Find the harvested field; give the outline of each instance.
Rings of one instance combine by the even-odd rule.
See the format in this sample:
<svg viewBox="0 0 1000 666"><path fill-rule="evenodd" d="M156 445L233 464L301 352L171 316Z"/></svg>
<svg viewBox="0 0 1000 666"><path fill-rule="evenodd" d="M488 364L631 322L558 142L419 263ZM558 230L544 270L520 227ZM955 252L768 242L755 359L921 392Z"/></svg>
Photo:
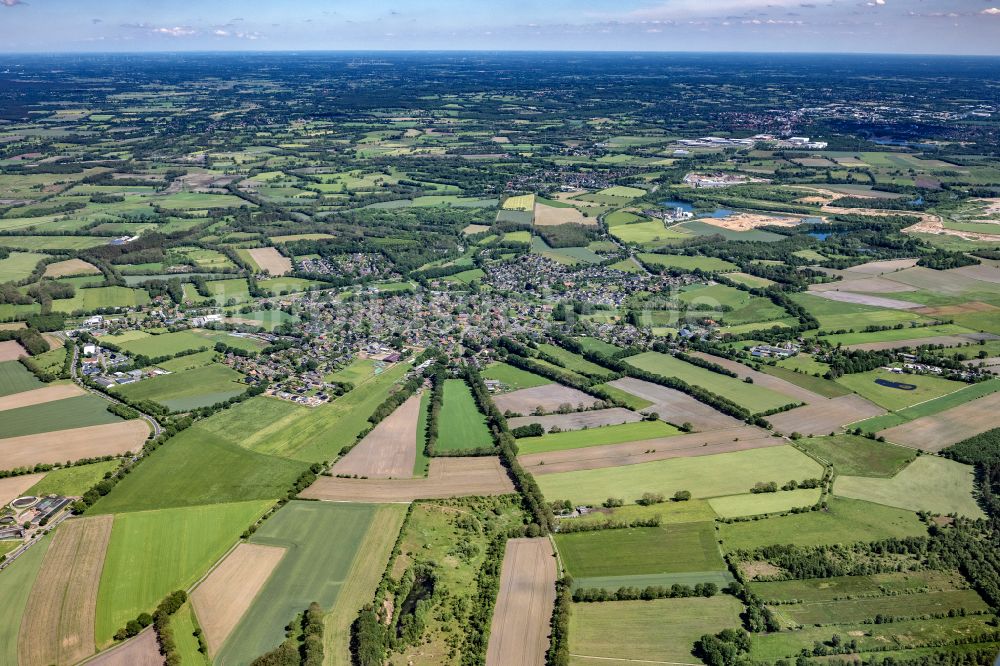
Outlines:
<svg viewBox="0 0 1000 666"><path fill-rule="evenodd" d="M24 492L42 480L45 474L43 473L3 478L0 480L0 507L4 507L16 498L23 496Z"/></svg>
<svg viewBox="0 0 1000 666"><path fill-rule="evenodd" d="M599 400L578 390L558 384L548 384L537 387L524 389L493 397L494 402L501 412L509 411L520 414L530 414L540 407L546 411L556 411L562 404L567 403L576 408L581 402L587 407L594 405Z"/></svg>
<svg viewBox="0 0 1000 666"><path fill-rule="evenodd" d="M840 430L845 425L886 413L886 410L857 395L852 394L800 407L767 417L776 431L787 435L796 432L806 435L823 435Z"/></svg>
<svg viewBox="0 0 1000 666"><path fill-rule="evenodd" d="M557 207L536 203L534 211L535 213L534 224L537 226L554 226L564 224L576 224L586 226L596 226L598 223L596 217L584 217L582 213L575 207Z"/></svg>
<svg viewBox="0 0 1000 666"><path fill-rule="evenodd" d="M990 339L995 336L980 334L963 334L959 335L948 335L892 341L872 342L843 346L848 350L865 350L874 351L899 348L907 346L914 347L921 345L932 345L959 346L972 342L976 342L980 339Z"/></svg>
<svg viewBox="0 0 1000 666"><path fill-rule="evenodd" d="M969 266L953 269L948 272L953 272L965 277L981 281L995 283L1000 283L1000 271L996 265L982 264L981 265Z"/></svg>
<svg viewBox="0 0 1000 666"><path fill-rule="evenodd" d="M753 426L735 428L705 433L698 433L618 444L523 455L518 458L522 465L534 474L539 475L631 465L672 458L701 456L782 445L786 441L772 436L766 431Z"/></svg>
<svg viewBox="0 0 1000 666"><path fill-rule="evenodd" d="M530 416L510 418L507 423L511 428L515 428L535 423L542 425L547 432L555 425L563 431L572 430L579 430L603 426L637 422L642 420L642 416L636 412L623 408L613 408L608 409L543 416Z"/></svg>
<svg viewBox="0 0 1000 666"><path fill-rule="evenodd" d="M656 412L661 419L678 425L688 422L698 431L705 431L737 427L743 422L717 411L682 392L642 380L628 377L610 382L608 385L653 403L652 405L642 411L646 413Z"/></svg>
<svg viewBox="0 0 1000 666"><path fill-rule="evenodd" d="M86 664L90 666L163 666L165 660L159 651L159 647L154 630L150 627L134 638L110 649L102 653Z"/></svg>
<svg viewBox="0 0 1000 666"><path fill-rule="evenodd" d="M942 315L949 315L966 314L980 312L992 312L1000 309L995 306L979 301L972 301L954 305L927 307L923 307L915 311L921 314L933 315L937 316Z"/></svg>
<svg viewBox="0 0 1000 666"><path fill-rule="evenodd" d="M828 291L821 291L811 292L820 297L835 301L901 310L913 309L921 307L920 304L901 300L845 291L830 290Z"/></svg>
<svg viewBox="0 0 1000 666"><path fill-rule="evenodd" d="M841 281L810 285L809 292L843 291L848 292L879 293L896 293L917 291L915 287L880 277L865 277L854 279L850 272L839 272L846 277Z"/></svg>
<svg viewBox="0 0 1000 666"><path fill-rule="evenodd" d="M56 463L83 458L122 454L137 450L149 435L149 427L144 421L136 419L130 421L0 439L0 457L8 467L32 466L37 463Z"/></svg>
<svg viewBox="0 0 1000 666"><path fill-rule="evenodd" d="M210 655L215 655L248 609L286 552L286 548L241 542L207 577L190 596L207 641Z"/></svg>
<svg viewBox="0 0 1000 666"><path fill-rule="evenodd" d="M953 444L995 427L997 423L997 413L1000 409L1000 393L994 393L930 416L926 416L880 432L890 442L931 452L938 452Z"/></svg>
<svg viewBox="0 0 1000 666"><path fill-rule="evenodd" d="M721 366L726 369L736 373L741 380L750 377L755 386L761 386L809 404L817 404L826 402L827 398L778 377L756 371L736 361L711 355L701 352L693 352L691 355Z"/></svg>
<svg viewBox="0 0 1000 666"><path fill-rule="evenodd" d="M57 385L0 397L0 411L41 404L73 397L84 395L85 391L74 384L66 384L64 385Z"/></svg>
<svg viewBox="0 0 1000 666"><path fill-rule="evenodd" d="M549 644L548 623L554 607L557 572L556 562L550 541L546 538L519 538L508 540L502 566L499 593L493 616L486 660L487 666L533 666L544 663Z"/></svg>
<svg viewBox="0 0 1000 666"><path fill-rule="evenodd" d="M276 248L270 247L258 248L248 249L247 252L260 269L269 273L274 276L278 276L285 275L292 271L292 264L291 260L280 253Z"/></svg>
<svg viewBox="0 0 1000 666"><path fill-rule="evenodd" d="M55 278L68 276L85 275L96 275L102 273L99 269L87 262L80 259L71 259L67 260L48 264L44 272L43 277Z"/></svg>
<svg viewBox="0 0 1000 666"><path fill-rule="evenodd" d="M382 421L359 443L333 466L331 471L335 474L359 475L371 478L396 479L412 477L416 458L417 438L417 423L420 413L421 396L417 394L409 398L389 416Z"/></svg>
<svg viewBox="0 0 1000 666"><path fill-rule="evenodd" d="M23 356L28 356L27 352L16 340L0 341L0 362L9 361L14 361Z"/></svg>
<svg viewBox="0 0 1000 666"><path fill-rule="evenodd" d="M431 460L427 479L384 480L372 479L349 479L321 476L315 483L299 495L303 498L332 501L377 503L398 502L408 502L418 499L424 499L484 495L500 495L514 492L514 487L497 457L477 457L473 458L436 458Z"/></svg>
<svg viewBox="0 0 1000 666"><path fill-rule="evenodd" d="M701 221L722 228L733 231L749 231L764 226L771 226L792 227L800 223L800 219L787 217L779 217L750 213L736 213L725 217L715 218L708 217L699 219Z"/></svg>
<svg viewBox="0 0 1000 666"><path fill-rule="evenodd" d="M968 277L961 273L952 270L946 271L940 271L918 266L893 274L890 279L903 283L937 294L949 296L962 296L969 292L990 291L990 283Z"/></svg>
<svg viewBox="0 0 1000 666"><path fill-rule="evenodd" d="M851 267L846 270L852 273L858 273L866 275L880 275L914 267L918 259L913 258L911 259L900 259L877 261L870 262Z"/></svg>
<svg viewBox="0 0 1000 666"><path fill-rule="evenodd" d="M23 666L72 665L95 652L94 628L97 593L107 546L112 532L113 516L67 520L57 531L29 597L18 639L19 664Z"/></svg>

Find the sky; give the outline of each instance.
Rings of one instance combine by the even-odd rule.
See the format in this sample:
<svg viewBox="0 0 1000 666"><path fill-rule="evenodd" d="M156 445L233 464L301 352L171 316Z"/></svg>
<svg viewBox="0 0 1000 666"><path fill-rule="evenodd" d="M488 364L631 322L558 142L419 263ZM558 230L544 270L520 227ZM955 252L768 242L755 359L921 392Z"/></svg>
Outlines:
<svg viewBox="0 0 1000 666"><path fill-rule="evenodd" d="M363 0L0 0L0 52L399 50L726 51L905 53L1000 55L1000 0Z"/></svg>

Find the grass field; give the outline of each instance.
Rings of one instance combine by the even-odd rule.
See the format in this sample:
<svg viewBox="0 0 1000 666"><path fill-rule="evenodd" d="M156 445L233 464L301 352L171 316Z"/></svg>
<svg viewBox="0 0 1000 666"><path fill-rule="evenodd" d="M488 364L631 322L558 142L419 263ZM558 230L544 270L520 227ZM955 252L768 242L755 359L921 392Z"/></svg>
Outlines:
<svg viewBox="0 0 1000 666"><path fill-rule="evenodd" d="M850 394L850 390L833 381L789 369L780 366L761 365L761 371L765 373L784 380L828 398L833 398Z"/></svg>
<svg viewBox="0 0 1000 666"><path fill-rule="evenodd" d="M2 411L4 416L0 420L0 438L15 437L53 431L113 423L123 420L107 411L108 401L92 395L83 395L75 397Z"/></svg>
<svg viewBox="0 0 1000 666"><path fill-rule="evenodd" d="M724 260L713 257L643 253L637 256L643 263L688 271L698 269L704 272L721 272L734 271L738 269L736 265ZM619 231L622 227L614 230Z"/></svg>
<svg viewBox="0 0 1000 666"><path fill-rule="evenodd" d="M608 355L613 355L620 351L620 348L597 338L589 337L580 337L575 340L582 346L584 350L592 352L599 352Z"/></svg>
<svg viewBox="0 0 1000 666"><path fill-rule="evenodd" d="M52 312L72 313L79 311L89 312L104 308L123 307L134 307L148 304L150 299L147 292L142 289L133 289L126 287L113 286L82 289L77 289L75 295L69 299L58 299L52 301Z"/></svg>
<svg viewBox="0 0 1000 666"><path fill-rule="evenodd" d="M794 399L766 388L745 383L740 380L693 365L669 355L656 352L646 352L624 359L630 364L640 369L667 377L675 377L691 384L699 386L731 400L745 407L753 413L762 412L796 402Z"/></svg>
<svg viewBox="0 0 1000 666"><path fill-rule="evenodd" d="M171 591L187 588L199 579L237 540L240 534L270 506L269 500L179 508L121 514L116 516L98 593L98 605L95 634L98 645L109 644L114 633L128 621L143 611L151 612L158 602Z"/></svg>
<svg viewBox="0 0 1000 666"><path fill-rule="evenodd" d="M643 519L659 516L662 525L669 524L708 521L712 521L717 517L707 500L692 499L684 502L668 502L646 506L631 504L611 509L600 509L581 516L569 519L564 519L568 524L603 522L610 518L619 521L629 521L637 519Z"/></svg>
<svg viewBox="0 0 1000 666"><path fill-rule="evenodd" d="M44 478L26 491L25 495L44 496L50 494L56 494L66 496L81 496L95 484L103 478L106 472L110 472L118 467L119 461L113 460L85 465L58 469L47 473Z"/></svg>
<svg viewBox="0 0 1000 666"><path fill-rule="evenodd" d="M918 617L925 614L948 612L949 610L963 608L967 611L980 611L988 608L975 590L957 590L952 591L908 594L904 597L884 597L849 599L805 604L784 605L772 608L779 620L803 625L862 622L879 614L913 617Z"/></svg>
<svg viewBox="0 0 1000 666"><path fill-rule="evenodd" d="M483 379L493 379L499 381L512 390L517 390L547 385L553 383L549 379L507 364L498 362L492 364L481 372Z"/></svg>
<svg viewBox="0 0 1000 666"><path fill-rule="evenodd" d="M711 498L709 502L714 511L722 518L731 518L759 515L782 512L799 507L810 507L819 501L821 493L820 489L798 489L790 491L784 491L773 493L750 493Z"/></svg>
<svg viewBox="0 0 1000 666"><path fill-rule="evenodd" d="M169 375L162 375L119 387L113 387L112 392L136 401L149 400L162 405L173 411L185 411L215 404L241 394L247 389L246 384L242 383L242 375L229 367L219 364L212 364Z"/></svg>
<svg viewBox="0 0 1000 666"><path fill-rule="evenodd" d="M620 467L539 475L535 478L548 500L569 499L575 504L598 505L609 497L622 498L631 503L645 492L657 492L669 497L679 490L689 490L694 497L704 498L746 493L758 481L775 481L781 483L791 479L799 480L822 476L822 468L808 457L788 445L698 457L669 459Z"/></svg>
<svg viewBox="0 0 1000 666"><path fill-rule="evenodd" d="M535 203L535 194L527 194L529 195L512 196L506 199L503 203L502 208L506 210L520 211L529 212L533 210Z"/></svg>
<svg viewBox="0 0 1000 666"><path fill-rule="evenodd" d="M484 417L478 409L469 388L463 380L449 379L444 383L443 402L439 417L439 434L435 450L444 451L458 451L493 446L492 438Z"/></svg>
<svg viewBox="0 0 1000 666"><path fill-rule="evenodd" d="M964 387L962 383L928 375L896 374L879 369L868 372L844 375L834 381L857 393L863 397L888 410L895 411L954 392ZM876 380L916 385L914 390L906 390L877 384Z"/></svg>
<svg viewBox="0 0 1000 666"><path fill-rule="evenodd" d="M958 570L927 569L914 571L881 573L866 575L840 576L772 581L756 581L750 583L750 588L766 602L771 603L791 602L806 603L823 603L851 597L869 597L894 595L913 592L936 592L962 590L970 587Z"/></svg>
<svg viewBox="0 0 1000 666"><path fill-rule="evenodd" d="M954 512L968 517L981 518L985 516L973 497L974 476L973 467L938 457L924 455L918 457L907 467L890 479L882 479L853 476L838 476L833 491L838 495L916 511L926 510L942 514Z"/></svg>
<svg viewBox="0 0 1000 666"><path fill-rule="evenodd" d="M198 650L199 644L197 638L194 633L198 628L196 619L190 603L185 603L174 615L171 619L171 623L178 652L181 658L181 663L185 666L208 666L209 662L206 656Z"/></svg>
<svg viewBox="0 0 1000 666"><path fill-rule="evenodd" d="M108 341L120 347L126 352L136 355L142 355L152 358L174 355L186 351L202 348L211 349L215 345L211 341L190 331L178 331L156 335L144 335L140 337L127 336L125 340L119 342L116 335L109 337Z"/></svg>
<svg viewBox="0 0 1000 666"><path fill-rule="evenodd" d="M953 324L941 324L941 325L896 329L884 331L845 333L825 336L822 338L834 346L838 344L849 345L884 342L889 342L968 333L973 332L966 328Z"/></svg>
<svg viewBox="0 0 1000 666"><path fill-rule="evenodd" d="M811 455L823 461L833 464L835 471L841 475L876 477L891 477L916 457L915 451L910 449L853 435L837 435L803 439L796 443Z"/></svg>
<svg viewBox="0 0 1000 666"><path fill-rule="evenodd" d="M39 261L47 257L43 254L18 252L11 252L8 257L4 259L0 259L0 283L11 281L18 281L28 277L32 272Z"/></svg>
<svg viewBox="0 0 1000 666"><path fill-rule="evenodd" d="M616 387L605 384L598 385L598 387L605 391L614 398L624 403L627 408L637 411L644 409L653 405L653 402L633 395Z"/></svg>
<svg viewBox="0 0 1000 666"><path fill-rule="evenodd" d="M557 346L545 343L538 344L539 350L561 361L566 368L575 372L592 377L597 376L606 376L612 372L608 369L587 360L581 356Z"/></svg>
<svg viewBox="0 0 1000 666"><path fill-rule="evenodd" d="M619 224L609 228L609 233L625 243L636 244L653 248L660 246L673 244L678 241L692 238L691 235L672 229L665 228L664 223L658 220L650 220L624 224Z"/></svg>
<svg viewBox="0 0 1000 666"><path fill-rule="evenodd" d="M212 364L216 353L214 349L188 354L157 364L157 367L172 373L177 373L196 368Z"/></svg>
<svg viewBox="0 0 1000 666"><path fill-rule="evenodd" d="M247 664L261 654L277 646L284 638L283 627L314 600L326 609L334 604L368 535L372 523L380 509L377 505L311 502L291 502L263 524L251 539L252 543L285 547L288 551L247 613L227 640L216 660L218 665Z"/></svg>
<svg viewBox="0 0 1000 666"><path fill-rule="evenodd" d="M346 382L357 385L373 377L375 368L375 361L368 359L356 359L346 367L328 376L326 380L337 382Z"/></svg>
<svg viewBox="0 0 1000 666"><path fill-rule="evenodd" d="M677 428L661 421L639 421L639 422L555 433L548 433L543 436L518 439L518 447L521 454L538 453L612 444L664 437L668 437L681 433Z"/></svg>
<svg viewBox="0 0 1000 666"><path fill-rule="evenodd" d="M19 362L17 360L0 362L0 396L10 395L44 387L45 385L40 381Z"/></svg>
<svg viewBox="0 0 1000 666"><path fill-rule="evenodd" d="M593 666L598 663L613 666L625 666L636 661L653 663L695 664L699 661L692 654L694 644L702 635L740 626L742 606L738 600L728 595L720 595L710 598L691 598L574 604L570 616L570 654L602 658L595 660L571 657L570 666Z"/></svg>
<svg viewBox="0 0 1000 666"><path fill-rule="evenodd" d="M42 564L44 557L52 539L51 535L42 539L0 574L0 597L4 602L0 607L0 662L6 666L18 666L18 634L29 595Z"/></svg>
<svg viewBox="0 0 1000 666"><path fill-rule="evenodd" d="M819 320L821 328L826 330L857 329L870 325L887 326L914 321L919 322L927 321L927 317L916 313L835 301L806 293L796 293L789 297L807 310Z"/></svg>
<svg viewBox="0 0 1000 666"><path fill-rule="evenodd" d="M990 379L979 383L967 386L956 391L922 403L887 414L869 419L853 424L854 427L859 427L866 432L876 432L902 424L924 416L933 415L995 392L1000 390L1000 379Z"/></svg>

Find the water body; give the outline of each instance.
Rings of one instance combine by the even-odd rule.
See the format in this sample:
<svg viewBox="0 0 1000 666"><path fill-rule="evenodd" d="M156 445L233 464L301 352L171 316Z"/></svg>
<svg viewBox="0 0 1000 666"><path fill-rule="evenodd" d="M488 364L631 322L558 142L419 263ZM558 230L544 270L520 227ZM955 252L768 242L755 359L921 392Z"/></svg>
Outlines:
<svg viewBox="0 0 1000 666"><path fill-rule="evenodd" d="M915 390L917 386L913 384L898 382L881 378L874 380L876 384L886 387L909 391Z"/></svg>
<svg viewBox="0 0 1000 666"><path fill-rule="evenodd" d="M830 233L816 232L810 232L806 235L808 235L821 241L825 241L831 234Z"/></svg>
<svg viewBox="0 0 1000 666"><path fill-rule="evenodd" d="M693 212L694 208L692 204L687 203L679 201L672 200L660 201L660 205L671 209L675 209L680 208L684 212Z"/></svg>

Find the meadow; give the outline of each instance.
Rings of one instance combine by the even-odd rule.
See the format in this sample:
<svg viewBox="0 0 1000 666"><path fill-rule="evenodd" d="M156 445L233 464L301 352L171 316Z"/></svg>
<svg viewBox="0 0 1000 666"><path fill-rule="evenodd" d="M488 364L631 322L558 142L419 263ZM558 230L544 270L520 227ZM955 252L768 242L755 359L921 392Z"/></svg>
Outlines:
<svg viewBox="0 0 1000 666"><path fill-rule="evenodd" d="M26 491L25 494L39 496L54 494L66 496L81 496L103 478L105 474L116 469L120 464L118 460L108 461L58 469L49 472L37 483Z"/></svg>
<svg viewBox="0 0 1000 666"><path fill-rule="evenodd" d="M0 606L0 663L12 666L18 665L18 635L29 596L53 537L50 535L42 539L0 574L0 599L5 600Z"/></svg>
<svg viewBox="0 0 1000 666"><path fill-rule="evenodd" d="M643 263L667 268L691 271L696 269L710 273L719 273L738 270L737 266L727 261L713 257L642 253L637 256Z"/></svg>
<svg viewBox="0 0 1000 666"><path fill-rule="evenodd" d="M8 257L0 260L0 283L12 281L19 281L29 276L39 262L48 256L44 254L19 252L11 252Z"/></svg>
<svg viewBox="0 0 1000 666"><path fill-rule="evenodd" d="M547 433L543 436L522 438L517 441L519 452L523 454L538 453L613 444L672 436L681 433L678 429L662 421L639 421L639 422L555 433Z"/></svg>
<svg viewBox="0 0 1000 666"><path fill-rule="evenodd" d="M481 372L481 376L485 379L493 379L501 382L511 390L517 390L536 387L551 384L551 380L513 366L499 362L490 365Z"/></svg>
<svg viewBox="0 0 1000 666"><path fill-rule="evenodd" d="M551 356L559 361L568 369L581 374L592 377L598 377L608 375L611 371L601 366L587 360L583 357L579 355L552 344L542 343L537 346L540 351Z"/></svg>
<svg viewBox="0 0 1000 666"><path fill-rule="evenodd" d="M875 477L891 477L899 471L915 458L916 454L913 450L863 437L843 434L832 436L800 439L796 444L812 456L832 464L836 472L841 475Z"/></svg>
<svg viewBox="0 0 1000 666"><path fill-rule="evenodd" d="M866 432L876 432L896 426L926 416L933 415L958 406L1000 390L1000 379L994 378L965 387L939 397L894 412L855 423L852 427L859 427Z"/></svg>
<svg viewBox="0 0 1000 666"><path fill-rule="evenodd" d="M478 409L468 386L462 380L448 379L444 383L443 401L439 417L439 434L436 444L436 451L460 451L485 447L491 447L493 443L491 434L486 424L485 418Z"/></svg>
<svg viewBox="0 0 1000 666"><path fill-rule="evenodd" d="M879 614L913 617L935 613L946 613L950 610L963 608L967 611L982 611L988 608L976 592L972 590L951 591L909 594L902 598L896 597L884 597L849 599L803 604L783 605L773 609L780 620L797 624L822 624L862 622Z"/></svg>
<svg viewBox="0 0 1000 666"><path fill-rule="evenodd" d="M68 299L58 299L52 301L52 308L53 312L73 313L79 311L91 312L104 308L127 307L134 307L148 304L150 299L147 292L142 289L132 289L127 287L111 286L109 287L101 287L78 289L73 297Z"/></svg>
<svg viewBox="0 0 1000 666"><path fill-rule="evenodd" d="M111 391L134 401L143 401L148 400L162 405L172 411L186 411L215 404L244 393L247 387L242 381L242 375L227 366L214 363L172 374L161 375L130 384L113 387Z"/></svg>
<svg viewBox="0 0 1000 666"><path fill-rule="evenodd" d="M609 233L624 243L634 244L649 247L654 247L673 244L693 237L690 235L673 229L665 228L664 223L658 220L649 220L630 223L618 224L609 228Z"/></svg>
<svg viewBox="0 0 1000 666"><path fill-rule="evenodd" d="M709 504L721 518L732 518L768 514L787 511L794 508L811 507L819 501L822 492L818 489L800 489L770 493L752 493L709 498Z"/></svg>
<svg viewBox="0 0 1000 666"><path fill-rule="evenodd" d="M0 422L0 438L15 437L53 431L121 422L123 420L107 411L108 401L92 395L82 395L75 397L2 411Z"/></svg>
<svg viewBox="0 0 1000 666"><path fill-rule="evenodd" d="M811 391L827 398L834 398L851 394L850 390L830 380L801 372L797 372L788 368L777 365L773 366L764 364L760 368L761 372L774 376ZM829 368L824 368L822 375Z"/></svg>
<svg viewBox="0 0 1000 666"><path fill-rule="evenodd" d="M827 341L834 346L841 344L846 346L869 343L892 342L941 336L966 334L973 332L969 329L955 324L940 324L940 325L895 329L885 331L844 333L824 336L822 339ZM855 328L861 323L854 323Z"/></svg>
<svg viewBox="0 0 1000 666"><path fill-rule="evenodd" d="M113 336L109 338L110 342L120 347L129 354L142 355L152 358L175 355L182 352L204 348L211 350L216 342L220 341L230 346L248 350L258 350L261 346L259 342L251 339L233 336L224 332L212 331L197 331L187 330L154 335L144 334L140 336L134 336L129 333L126 339L119 341Z"/></svg>
<svg viewBox="0 0 1000 666"><path fill-rule="evenodd" d="M898 374L881 369L841 376L834 381L853 391L874 403L890 411L897 411L962 389L965 385L961 383L930 375ZM907 390L878 384L876 380L912 385L917 388Z"/></svg>

